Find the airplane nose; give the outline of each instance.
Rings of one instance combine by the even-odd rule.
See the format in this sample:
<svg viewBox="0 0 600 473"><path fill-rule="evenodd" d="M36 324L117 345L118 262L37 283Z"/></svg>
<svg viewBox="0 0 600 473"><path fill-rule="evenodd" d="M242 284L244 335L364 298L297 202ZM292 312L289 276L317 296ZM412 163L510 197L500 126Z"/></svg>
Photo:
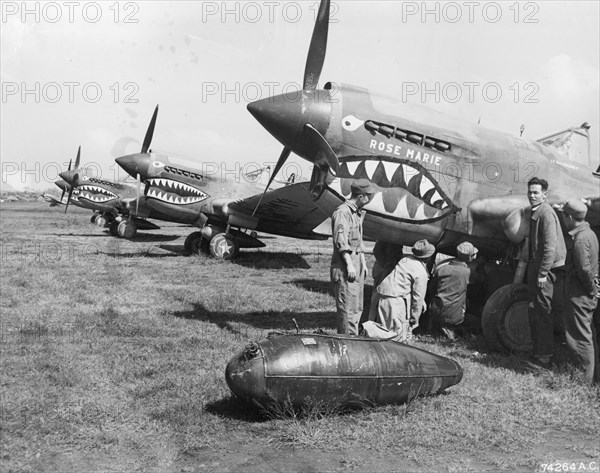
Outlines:
<svg viewBox="0 0 600 473"><path fill-rule="evenodd" d="M68 183L63 179L55 182L55 185L59 187L62 190L68 190L69 186L70 187Z"/></svg>
<svg viewBox="0 0 600 473"><path fill-rule="evenodd" d="M328 97L328 92L321 90L305 91L305 90L287 93L253 102L247 105L248 110L266 130L285 146L291 149L297 154L308 160L313 156L314 150L309 147L303 134L304 124L312 124L324 136L328 128L331 111L331 104L327 101L319 98L319 93Z"/></svg>
<svg viewBox="0 0 600 473"><path fill-rule="evenodd" d="M115 159L118 165L130 175L135 178L138 175L136 174L147 175L150 164L151 158L147 153L139 153L120 157Z"/></svg>
<svg viewBox="0 0 600 473"><path fill-rule="evenodd" d="M60 173L59 172L59 177L64 181L70 185L72 186L75 179L75 171L71 170L67 171L64 171Z"/></svg>

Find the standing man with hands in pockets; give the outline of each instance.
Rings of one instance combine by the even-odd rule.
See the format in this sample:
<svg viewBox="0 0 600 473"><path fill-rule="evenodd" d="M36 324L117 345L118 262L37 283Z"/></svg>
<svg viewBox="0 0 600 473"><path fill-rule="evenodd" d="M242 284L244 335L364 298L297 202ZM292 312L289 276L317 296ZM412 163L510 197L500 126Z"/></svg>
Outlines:
<svg viewBox="0 0 600 473"><path fill-rule="evenodd" d="M358 335L358 326L363 309L363 303L364 283L368 273L364 255L363 232L362 226L364 214L361 209L371 201L375 192L369 180L364 179L357 179L351 186L352 197L337 208L332 215L332 228L333 250L330 272L333 291L336 302L337 316L337 333Z"/></svg>
<svg viewBox="0 0 600 473"><path fill-rule="evenodd" d="M552 207L547 203L548 183L545 179L534 177L528 181L528 197L531 207L530 227L528 243L528 254L527 279L529 300L528 307L529 322L533 344L533 352L534 360L543 366L549 366L554 352L553 335L552 301L557 274L557 268L564 266L566 258L566 247L558 217Z"/></svg>

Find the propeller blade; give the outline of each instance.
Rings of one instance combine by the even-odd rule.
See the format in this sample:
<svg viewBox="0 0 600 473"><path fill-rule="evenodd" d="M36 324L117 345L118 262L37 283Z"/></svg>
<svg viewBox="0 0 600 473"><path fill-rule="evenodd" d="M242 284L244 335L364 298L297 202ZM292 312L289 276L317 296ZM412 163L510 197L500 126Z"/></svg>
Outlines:
<svg viewBox="0 0 600 473"><path fill-rule="evenodd" d="M315 90L319 81L325 58L327 42L330 11L330 0L322 0L319 9L309 49L304 75L303 90Z"/></svg>
<svg viewBox="0 0 600 473"><path fill-rule="evenodd" d="M314 163L321 168L327 166L337 175L339 168L339 161L329 144L319 131L310 124L305 124L304 129L304 134L307 141L315 150L315 158Z"/></svg>
<svg viewBox="0 0 600 473"><path fill-rule="evenodd" d="M141 177L139 173L138 173L136 177L137 181L136 186L136 215L138 215L140 194L141 188Z"/></svg>
<svg viewBox="0 0 600 473"><path fill-rule="evenodd" d="M251 216L254 216L260 205L265 195L273 181L276 175L280 170L285 163L292 151L290 148L284 147L276 165L270 177L269 181L254 210Z"/></svg>
<svg viewBox="0 0 600 473"><path fill-rule="evenodd" d="M157 105L154 112L145 136L142 147L141 152L143 154L147 153L151 143L155 127L159 106Z"/></svg>
<svg viewBox="0 0 600 473"><path fill-rule="evenodd" d="M69 163L68 170L69 172L71 169L72 164L72 160L71 158Z"/></svg>
<svg viewBox="0 0 600 473"><path fill-rule="evenodd" d="M64 187L61 195L60 202L62 202L66 191L66 187L65 189Z"/></svg>
<svg viewBox="0 0 600 473"><path fill-rule="evenodd" d="M73 169L79 169L80 162L81 146L79 146L77 154L75 164L75 168Z"/></svg>
<svg viewBox="0 0 600 473"><path fill-rule="evenodd" d="M73 190L73 186L72 186L69 191L68 198L65 207L65 215L67 212L68 208L72 194Z"/></svg>

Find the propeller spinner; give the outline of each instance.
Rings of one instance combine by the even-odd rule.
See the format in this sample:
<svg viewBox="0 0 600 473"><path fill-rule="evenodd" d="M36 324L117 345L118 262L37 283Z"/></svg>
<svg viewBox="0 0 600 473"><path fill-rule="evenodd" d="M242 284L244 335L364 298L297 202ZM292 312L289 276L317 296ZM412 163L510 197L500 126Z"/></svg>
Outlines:
<svg viewBox="0 0 600 473"><path fill-rule="evenodd" d="M287 160L292 151L325 170L329 168L336 174L339 167L339 161L323 135L327 129L331 112L331 104L318 98L329 95L325 92L317 89L325 58L329 24L330 0L322 0L319 9L309 49L304 73L303 88L300 94L288 93L250 103L246 109L275 137L285 146L283 150L263 194L267 192L275 177ZM254 212L258 209L261 199Z"/></svg>

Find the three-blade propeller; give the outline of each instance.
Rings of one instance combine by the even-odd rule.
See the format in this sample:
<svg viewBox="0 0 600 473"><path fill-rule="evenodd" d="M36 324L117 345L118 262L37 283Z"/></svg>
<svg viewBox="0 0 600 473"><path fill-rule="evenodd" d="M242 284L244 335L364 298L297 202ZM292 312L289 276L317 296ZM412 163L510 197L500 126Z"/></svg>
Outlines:
<svg viewBox="0 0 600 473"><path fill-rule="evenodd" d="M80 160L81 150L81 146L79 146L76 158L74 169L74 173L72 181L70 184L70 187L67 201L65 207L65 215L67 212L68 208L74 188L79 185L79 175L78 171L79 171ZM71 169L71 161L70 159L69 168L69 172ZM63 194L64 196L64 189ZM62 201L62 196L61 199Z"/></svg>
<svg viewBox="0 0 600 473"><path fill-rule="evenodd" d="M307 57L304 74L302 96L302 100L306 99L307 94L317 89L325 59L329 26L330 0L322 0L320 4ZM303 141L311 144L316 158L315 163L321 170L326 172L326 165L336 173L339 168L339 161L328 143L318 130L310 122L304 125ZM254 216L277 174L285 164L292 151L290 147L284 146L276 165L265 189L252 215Z"/></svg>

